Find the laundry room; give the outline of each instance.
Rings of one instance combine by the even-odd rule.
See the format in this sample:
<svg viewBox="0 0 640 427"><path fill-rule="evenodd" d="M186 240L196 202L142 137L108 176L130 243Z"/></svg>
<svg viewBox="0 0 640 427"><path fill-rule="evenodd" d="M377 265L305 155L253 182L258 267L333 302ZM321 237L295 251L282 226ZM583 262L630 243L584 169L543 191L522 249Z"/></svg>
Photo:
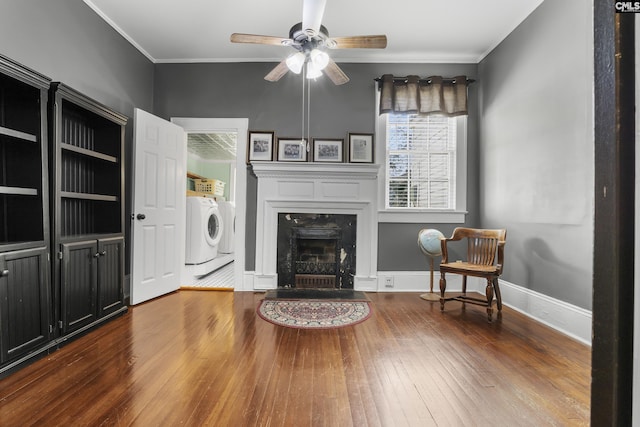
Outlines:
<svg viewBox="0 0 640 427"><path fill-rule="evenodd" d="M211 288L233 288L233 275L235 219L235 181L237 134L233 132L217 132L213 133L187 133L186 239L185 266L182 283L182 287Z"/></svg>

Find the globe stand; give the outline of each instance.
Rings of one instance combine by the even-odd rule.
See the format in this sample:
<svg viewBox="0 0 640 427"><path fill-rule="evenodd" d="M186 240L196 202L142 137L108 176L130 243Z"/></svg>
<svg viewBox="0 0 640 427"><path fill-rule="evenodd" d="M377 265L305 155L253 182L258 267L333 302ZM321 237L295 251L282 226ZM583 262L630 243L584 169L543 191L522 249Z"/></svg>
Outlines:
<svg viewBox="0 0 640 427"><path fill-rule="evenodd" d="M434 259L435 258L431 257L430 262L430 291L431 292L420 295L420 299L421 298L425 300L434 302L440 300L440 294L438 293L434 293L433 291L434 275Z"/></svg>
<svg viewBox="0 0 640 427"><path fill-rule="evenodd" d="M420 298L432 302L440 300L440 293L433 293L434 277L434 258L441 255L441 241L444 237L440 231L433 229L421 229L418 234L418 246L423 253L430 258L430 292L420 295Z"/></svg>

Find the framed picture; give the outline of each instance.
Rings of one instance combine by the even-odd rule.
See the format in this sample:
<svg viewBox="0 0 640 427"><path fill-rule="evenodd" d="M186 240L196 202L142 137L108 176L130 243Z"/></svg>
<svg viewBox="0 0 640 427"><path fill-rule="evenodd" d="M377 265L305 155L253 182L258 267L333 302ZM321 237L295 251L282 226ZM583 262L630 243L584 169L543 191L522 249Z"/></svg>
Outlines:
<svg viewBox="0 0 640 427"><path fill-rule="evenodd" d="M271 161L273 157L274 138L275 132L271 131L250 131L248 141L248 156L247 163L255 161Z"/></svg>
<svg viewBox="0 0 640 427"><path fill-rule="evenodd" d="M343 162L343 151L344 139L322 139L318 138L313 140L313 162Z"/></svg>
<svg viewBox="0 0 640 427"><path fill-rule="evenodd" d="M359 133L349 133L349 162L354 163L373 163L373 134Z"/></svg>
<svg viewBox="0 0 640 427"><path fill-rule="evenodd" d="M307 144L305 140L301 138L278 138L278 148L277 161L303 162L307 162Z"/></svg>

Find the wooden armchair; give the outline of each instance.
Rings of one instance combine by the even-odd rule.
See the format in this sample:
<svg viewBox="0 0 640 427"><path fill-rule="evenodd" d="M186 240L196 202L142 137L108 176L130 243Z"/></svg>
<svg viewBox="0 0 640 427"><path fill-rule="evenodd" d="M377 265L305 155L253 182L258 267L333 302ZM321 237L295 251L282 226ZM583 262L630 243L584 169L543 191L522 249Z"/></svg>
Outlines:
<svg viewBox="0 0 640 427"><path fill-rule="evenodd" d="M487 311L488 321L492 322L492 308L494 292L496 299L499 318L501 316L502 304L498 278L502 273L504 261L504 248L506 237L506 229L500 229L492 230L457 227L450 238L441 239L442 260L440 266L441 277L440 282L440 300L441 310L444 310L445 301L455 300L485 306ZM467 276L479 277L487 279L486 292L486 300L472 297L466 295ZM467 239L467 255L466 260L450 262L448 252L448 242L457 241ZM462 275L462 295L451 297L445 297L446 285L446 273L452 273Z"/></svg>

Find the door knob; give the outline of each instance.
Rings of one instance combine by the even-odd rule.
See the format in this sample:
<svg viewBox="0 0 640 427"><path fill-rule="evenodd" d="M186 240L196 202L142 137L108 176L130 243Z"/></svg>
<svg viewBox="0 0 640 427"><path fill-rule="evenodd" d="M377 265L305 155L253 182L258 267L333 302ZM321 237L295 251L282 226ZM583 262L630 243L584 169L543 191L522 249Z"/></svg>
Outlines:
<svg viewBox="0 0 640 427"><path fill-rule="evenodd" d="M9 270L8 270L4 269L6 270L1 270L0 273L0 277L4 277L9 275Z"/></svg>
<svg viewBox="0 0 640 427"><path fill-rule="evenodd" d="M139 220L144 220L146 217L146 215L144 214L137 214L136 218Z"/></svg>

